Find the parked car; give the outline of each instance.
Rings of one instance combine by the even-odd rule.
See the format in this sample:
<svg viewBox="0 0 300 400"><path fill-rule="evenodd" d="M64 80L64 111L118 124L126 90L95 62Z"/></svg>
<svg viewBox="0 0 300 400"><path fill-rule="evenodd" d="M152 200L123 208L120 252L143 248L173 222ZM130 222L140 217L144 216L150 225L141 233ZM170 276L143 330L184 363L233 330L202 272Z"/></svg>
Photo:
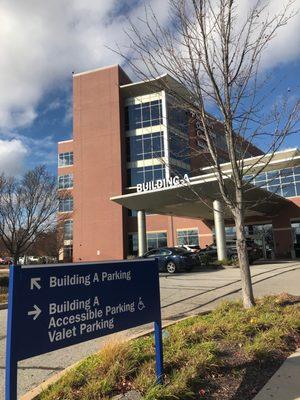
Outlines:
<svg viewBox="0 0 300 400"><path fill-rule="evenodd" d="M13 258L9 257L4 257L0 259L2 260L1 263L3 265L9 265L13 264Z"/></svg>
<svg viewBox="0 0 300 400"><path fill-rule="evenodd" d="M249 264L251 265L256 260L262 258L262 252L258 245L256 245L254 241L251 239L247 239L246 241L248 254ZM205 254L206 258L208 255L211 259L213 261L217 260L217 248L216 244L211 244L213 245L208 246L204 249L200 251L200 258ZM230 260L237 260L237 251L236 242L237 241L233 240L226 243L227 251L227 258Z"/></svg>
<svg viewBox="0 0 300 400"><path fill-rule="evenodd" d="M202 264L201 255L200 250L201 252L201 247L198 245L180 245L182 246L177 246L177 247L186 249L188 251L195 254L197 256L198 260L198 264L200 265Z"/></svg>
<svg viewBox="0 0 300 400"><path fill-rule="evenodd" d="M159 270L161 272L167 272L171 274L181 271L191 271L193 267L199 264L199 260L196 254L190 252L183 248L177 247L164 247L160 248L153 249L144 254L141 258L158 258Z"/></svg>
<svg viewBox="0 0 300 400"><path fill-rule="evenodd" d="M186 249L187 250L191 252L192 252L196 253L200 251L201 249L199 245L180 245L182 246L177 246L177 247Z"/></svg>

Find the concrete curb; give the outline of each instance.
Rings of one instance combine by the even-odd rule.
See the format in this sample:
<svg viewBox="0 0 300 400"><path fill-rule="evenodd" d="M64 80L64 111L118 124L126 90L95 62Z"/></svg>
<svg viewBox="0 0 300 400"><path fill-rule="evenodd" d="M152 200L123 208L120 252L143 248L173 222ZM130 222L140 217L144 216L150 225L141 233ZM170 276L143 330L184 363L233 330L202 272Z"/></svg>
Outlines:
<svg viewBox="0 0 300 400"><path fill-rule="evenodd" d="M299 348L287 358L280 367L260 391L254 398L253 400L300 400L300 384L299 380L300 372L300 348Z"/></svg>
<svg viewBox="0 0 300 400"><path fill-rule="evenodd" d="M35 400L37 396L47 389L51 385L55 383L64 375L72 369L79 365L86 357L85 357L63 370L57 373L36 387L20 397L20 400ZM170 326L174 325L177 323L196 316L207 315L213 310L205 311L198 314L194 315L187 316L183 318L173 321L168 322L168 319L163 325L163 329ZM141 333L136 334L132 335L125 339L126 342L142 337L144 337L154 332L154 329L149 329ZM93 353L96 354L98 353Z"/></svg>
<svg viewBox="0 0 300 400"><path fill-rule="evenodd" d="M0 306L0 310L3 310L8 308L8 303L1 303Z"/></svg>

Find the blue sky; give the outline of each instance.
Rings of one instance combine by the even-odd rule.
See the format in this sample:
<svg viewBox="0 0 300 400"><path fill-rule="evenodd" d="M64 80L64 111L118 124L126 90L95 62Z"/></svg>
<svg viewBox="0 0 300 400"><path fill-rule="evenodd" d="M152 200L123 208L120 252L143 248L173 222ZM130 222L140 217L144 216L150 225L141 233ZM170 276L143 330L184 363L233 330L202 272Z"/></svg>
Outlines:
<svg viewBox="0 0 300 400"><path fill-rule="evenodd" d="M72 138L72 71L77 72L122 62L118 56L105 47L118 43L122 47L127 42L123 31L128 25L128 15L134 22L144 14L144 2L140 0L54 0L48 2L31 0L1 0L0 5L0 46L1 52L0 67L0 172L17 174L39 163L45 163L54 174L56 170L56 141ZM284 82L277 87L277 96L288 90L294 97L299 97L300 43L299 27L300 19L299 15L284 28L267 51L266 60L266 69L271 72L274 79L285 77ZM145 0L151 6L162 24L168 23L169 7L167 1L155 0ZM295 136L287 141L286 147L299 146L300 138ZM254 1L250 0L239 0L239 6L243 12ZM271 0L271 10L275 11L282 2ZM300 0L297 0L294 5L300 7Z"/></svg>

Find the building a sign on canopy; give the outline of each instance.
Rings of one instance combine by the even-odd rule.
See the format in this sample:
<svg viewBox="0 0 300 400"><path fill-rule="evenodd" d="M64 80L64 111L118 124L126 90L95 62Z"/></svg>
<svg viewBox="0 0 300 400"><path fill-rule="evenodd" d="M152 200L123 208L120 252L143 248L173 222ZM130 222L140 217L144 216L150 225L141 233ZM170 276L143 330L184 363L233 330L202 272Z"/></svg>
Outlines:
<svg viewBox="0 0 300 400"><path fill-rule="evenodd" d="M159 179L155 181L145 182L137 185L137 192L144 192L152 190L162 189L163 188L174 187L188 184L190 181L188 174L184 174L182 178L178 176L177 175L169 178Z"/></svg>

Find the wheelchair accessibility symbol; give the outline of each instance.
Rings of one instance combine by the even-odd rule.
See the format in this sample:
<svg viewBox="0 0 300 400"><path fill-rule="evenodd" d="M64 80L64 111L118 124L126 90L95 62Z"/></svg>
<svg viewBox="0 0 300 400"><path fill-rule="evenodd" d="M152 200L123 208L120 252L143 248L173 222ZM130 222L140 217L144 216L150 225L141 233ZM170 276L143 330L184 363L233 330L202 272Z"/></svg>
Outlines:
<svg viewBox="0 0 300 400"><path fill-rule="evenodd" d="M138 306L137 306L139 311L142 311L145 307L145 306L141 298L142 297L139 297Z"/></svg>

